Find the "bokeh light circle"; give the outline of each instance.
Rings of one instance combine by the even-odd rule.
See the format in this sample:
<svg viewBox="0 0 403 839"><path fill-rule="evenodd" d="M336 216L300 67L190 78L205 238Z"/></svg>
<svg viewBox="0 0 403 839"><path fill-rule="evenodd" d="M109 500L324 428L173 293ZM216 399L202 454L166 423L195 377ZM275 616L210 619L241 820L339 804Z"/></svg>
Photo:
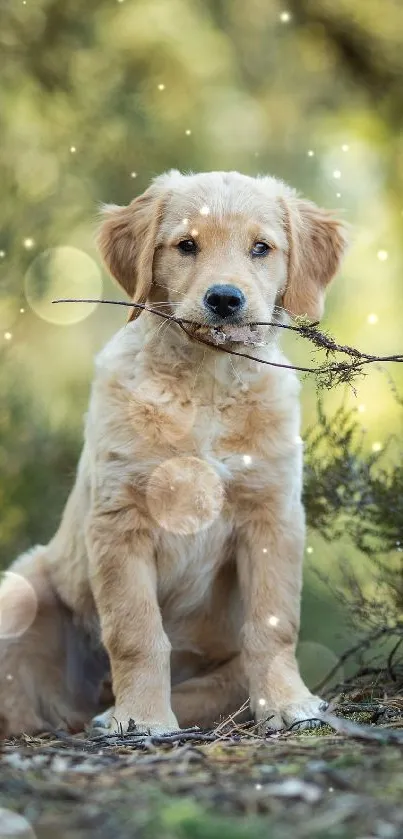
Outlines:
<svg viewBox="0 0 403 839"><path fill-rule="evenodd" d="M6 571L0 575L0 640L17 638L23 635L29 628L35 619L38 606L37 595L31 583L23 576L12 572Z"/></svg>
<svg viewBox="0 0 403 839"><path fill-rule="evenodd" d="M7 809L0 807L0 839L35 839L35 833L27 820L19 814Z"/></svg>
<svg viewBox="0 0 403 839"><path fill-rule="evenodd" d="M60 298L100 298L102 294L102 281L100 269L96 263L88 254L81 250L70 246L59 246L40 253L31 263L25 275L24 285L26 298L33 311L41 318L51 323L62 325L70 325L83 320L95 310L97 304L79 303L75 304L69 303L52 304L52 300Z"/></svg>
<svg viewBox="0 0 403 839"><path fill-rule="evenodd" d="M338 664L339 659L332 649L317 642L304 641L299 643L297 650L297 659L299 666L301 675L305 683L310 690L314 690L328 675L335 668L334 674L326 684L326 689L341 682L344 677L344 672L342 666Z"/></svg>
<svg viewBox="0 0 403 839"><path fill-rule="evenodd" d="M195 457L178 457L167 460L155 469L148 482L146 494L149 510L155 521L167 531L180 535L194 534L208 527L220 515L224 500L224 489L220 478L214 469L204 461Z"/></svg>

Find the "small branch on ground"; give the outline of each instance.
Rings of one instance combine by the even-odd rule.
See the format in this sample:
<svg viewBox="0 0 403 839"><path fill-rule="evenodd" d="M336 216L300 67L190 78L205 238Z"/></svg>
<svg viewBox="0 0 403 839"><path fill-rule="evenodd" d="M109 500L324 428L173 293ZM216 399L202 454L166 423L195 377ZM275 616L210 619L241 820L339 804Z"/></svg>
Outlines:
<svg viewBox="0 0 403 839"><path fill-rule="evenodd" d="M333 730L342 735L356 739L363 740L376 741L380 743L390 743L403 744L403 731L380 727L376 727L360 723L356 723L343 717L336 716L335 714L325 712L319 716L320 720L325 724L330 726Z"/></svg>

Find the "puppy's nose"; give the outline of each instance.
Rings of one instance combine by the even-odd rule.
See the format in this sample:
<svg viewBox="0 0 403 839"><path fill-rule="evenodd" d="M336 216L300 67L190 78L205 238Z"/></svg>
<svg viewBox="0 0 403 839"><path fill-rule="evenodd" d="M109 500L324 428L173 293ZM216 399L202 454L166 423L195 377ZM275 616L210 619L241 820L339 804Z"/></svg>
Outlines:
<svg viewBox="0 0 403 839"><path fill-rule="evenodd" d="M224 319L232 316L238 314L245 304L245 297L241 290L233 285L217 284L208 289L204 297L204 306L216 315Z"/></svg>

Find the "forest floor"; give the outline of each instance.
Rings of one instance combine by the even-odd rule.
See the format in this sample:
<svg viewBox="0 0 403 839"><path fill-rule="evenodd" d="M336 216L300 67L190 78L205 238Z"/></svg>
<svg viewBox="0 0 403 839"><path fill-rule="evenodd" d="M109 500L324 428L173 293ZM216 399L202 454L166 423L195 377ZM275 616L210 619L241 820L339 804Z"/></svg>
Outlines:
<svg viewBox="0 0 403 839"><path fill-rule="evenodd" d="M165 738L141 738L137 735L86 738L58 733L36 738L26 737L3 741L0 760L0 839L147 839L285 839L397 839L403 836L403 699L340 703L329 717L330 724L309 732L290 731L259 737L254 726L238 726L231 721L212 732L190 731Z"/></svg>

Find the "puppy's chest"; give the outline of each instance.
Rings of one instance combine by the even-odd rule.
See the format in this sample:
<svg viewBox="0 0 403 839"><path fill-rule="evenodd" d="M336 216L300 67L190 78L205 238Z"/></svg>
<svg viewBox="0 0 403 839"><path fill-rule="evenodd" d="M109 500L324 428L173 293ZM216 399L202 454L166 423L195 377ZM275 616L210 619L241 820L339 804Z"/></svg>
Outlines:
<svg viewBox="0 0 403 839"><path fill-rule="evenodd" d="M190 457L197 458L210 465L225 482L246 482L260 472L267 474L267 465L270 460L277 457L289 434L280 406L276 405L276 400L268 399L266 389L263 385L253 388L237 382L230 386L218 388L204 389L203 397L193 394L187 398L163 389L159 382L151 382L142 396L131 402L131 420L136 432L136 459L148 459L150 453L162 462L172 458Z"/></svg>
<svg viewBox="0 0 403 839"><path fill-rule="evenodd" d="M253 459L256 469L257 460L256 455L258 451L261 460L265 421L262 417L259 438L253 435L253 429L260 414L260 409L255 407L255 412L243 406L240 412L235 398L231 398L217 404L199 405L194 425L192 429L188 445L193 448L195 455L214 467L222 479L235 480L245 476L245 465L251 466ZM266 437L268 432L266 427Z"/></svg>

